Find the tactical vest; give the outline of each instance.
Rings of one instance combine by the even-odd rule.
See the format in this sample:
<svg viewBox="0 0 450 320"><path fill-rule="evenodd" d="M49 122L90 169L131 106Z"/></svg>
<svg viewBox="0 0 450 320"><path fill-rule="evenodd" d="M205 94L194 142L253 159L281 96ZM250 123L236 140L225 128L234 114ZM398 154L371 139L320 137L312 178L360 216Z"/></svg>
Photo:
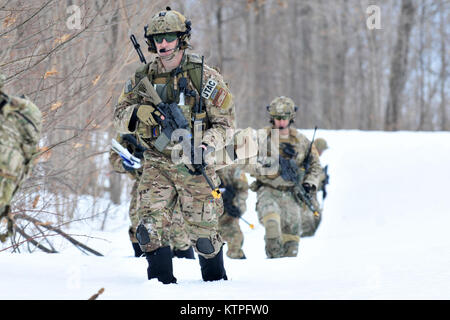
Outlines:
<svg viewBox="0 0 450 320"><path fill-rule="evenodd" d="M162 101L166 103L180 102L180 91L178 87L179 80L183 77L189 80L193 84L194 88L197 92L198 98L201 94L201 60L198 56L190 54L186 54L181 62L180 67L171 72L161 73L157 73L157 62L153 61L138 69L135 73L135 84L137 85L144 77L148 77L150 81L155 87ZM185 117L188 121L192 131L192 126L193 120L204 120L203 130L206 130L210 126L203 106L203 112L192 116L196 102L196 97L184 95L184 104L179 106ZM147 146L151 146L151 141L157 138L160 132L159 126L151 127L139 123L137 130L139 136Z"/></svg>
<svg viewBox="0 0 450 320"><path fill-rule="evenodd" d="M255 192L259 189L260 186L265 185L269 186L276 189L283 190L289 190L293 185L293 183L289 181L285 181L281 176L278 171L275 175L262 175L257 177L250 187L251 190ZM282 149L281 145L283 142L292 144L296 152L300 151L297 149L300 142L299 134L295 128L289 128L289 139L279 139L280 144L279 147L279 155L284 157L289 158ZM267 134L267 154L270 158L271 154L271 133L272 127L267 127L263 129L265 129Z"/></svg>
<svg viewBox="0 0 450 320"><path fill-rule="evenodd" d="M281 143L289 143L293 145L295 148L300 142L298 132L297 130L293 128L289 128L289 138L287 139L282 139L280 135L279 138L279 142L280 144L279 149L279 153L281 156L288 157L284 153L281 147ZM268 143L267 144L267 155L271 157L271 131L274 127L265 127L264 129L266 130Z"/></svg>

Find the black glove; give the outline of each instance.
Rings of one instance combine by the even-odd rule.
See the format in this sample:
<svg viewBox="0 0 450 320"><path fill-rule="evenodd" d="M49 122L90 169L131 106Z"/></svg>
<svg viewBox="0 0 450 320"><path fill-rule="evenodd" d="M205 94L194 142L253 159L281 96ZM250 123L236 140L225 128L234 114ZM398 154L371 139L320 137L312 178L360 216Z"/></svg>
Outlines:
<svg viewBox="0 0 450 320"><path fill-rule="evenodd" d="M315 191L315 186L312 186L308 183L303 183L302 185L306 193L309 194Z"/></svg>
<svg viewBox="0 0 450 320"><path fill-rule="evenodd" d="M125 161L122 161L122 165L125 170L130 173L133 173L135 170L136 169L132 167L127 165Z"/></svg>
<svg viewBox="0 0 450 320"><path fill-rule="evenodd" d="M242 214L239 208L233 204L233 201L236 196L236 192L235 188L231 185L227 185L229 186L223 186L225 187L225 191L223 192L222 196L225 212L229 215L236 218L239 218Z"/></svg>
<svg viewBox="0 0 450 320"><path fill-rule="evenodd" d="M238 207L234 205L229 205L231 206L225 206L224 208L226 213L231 216L237 218L239 218L241 215L241 213Z"/></svg>

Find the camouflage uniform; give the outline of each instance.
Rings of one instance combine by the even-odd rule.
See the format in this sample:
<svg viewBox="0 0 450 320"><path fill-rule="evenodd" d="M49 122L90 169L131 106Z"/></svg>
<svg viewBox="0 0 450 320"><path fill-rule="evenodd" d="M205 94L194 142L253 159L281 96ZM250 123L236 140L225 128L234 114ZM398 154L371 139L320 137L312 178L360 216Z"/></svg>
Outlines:
<svg viewBox="0 0 450 320"><path fill-rule="evenodd" d="M200 89L201 69L201 59L196 55L184 53L179 67L170 72L165 72L163 64L159 55L137 70L134 76L127 81L114 112L114 126L119 133L136 133L139 143L148 149L144 154L143 172L138 187L138 206L137 211L140 221L138 231L147 229L143 235L147 244L141 245L149 260L148 278L156 277L163 283L174 282L173 276L168 274L161 276L153 274L160 264L172 269L172 262L164 258L166 249L170 244L170 229L177 203L179 203L188 234L192 245L199 256L203 280L217 280L226 278L223 266L222 250L223 241L218 230L218 218L223 212L223 204L221 199L216 199L212 196L210 187L202 175L191 175L184 163L174 163L171 159L172 150L175 146L172 141L161 153L155 146L155 141L161 134L161 126L140 115L141 110L147 110L153 106L139 94L141 85L146 81L155 86L163 102L168 103L180 103L180 93L178 89L183 77L187 82L187 92L192 93L185 97L184 105L179 105L192 130L191 119L204 120L203 135L201 139L202 144L217 150L225 147L226 130L234 128L235 114L232 96L221 75L213 69L204 65L203 85ZM155 48L153 36L173 31L177 32L180 49L185 49L191 23L176 11L166 10L153 16L146 34L149 50ZM204 94L202 114L194 114L195 99L207 91L212 94ZM204 169L214 185L218 186L220 181L211 165ZM209 277L204 275L209 265L217 264L221 270L216 276Z"/></svg>
<svg viewBox="0 0 450 320"><path fill-rule="evenodd" d="M31 172L34 159L37 153L37 145L39 141L41 130L41 112L34 104L25 97L15 97L7 95L1 90L4 78L0 73L0 121L1 125L0 130L0 219L7 218L8 222L7 227L7 232L0 235L1 242L5 241L8 235L12 234L13 226L13 221L9 214L11 201L21 184L28 176Z"/></svg>
<svg viewBox="0 0 450 320"><path fill-rule="evenodd" d="M302 213L302 232L301 237L309 237L314 235L318 228L320 224L322 218L323 210L319 205L317 197L317 193L314 193L313 201L315 204L316 208L320 208L319 215L313 213L305 204ZM314 141L313 145L317 150L320 156L328 147L327 142L323 138L319 138ZM324 183L326 179L326 174L323 167L319 177L319 182L318 191L322 190Z"/></svg>
<svg viewBox="0 0 450 320"><path fill-rule="evenodd" d="M260 223L265 226L265 243L266 255L270 258L288 257L297 256L300 237L302 230L302 212L306 209L297 202L292 192L293 182L284 180L279 170L270 174L261 174L260 168L256 165L245 167L256 179L249 188L257 192L257 198L256 209ZM282 147L282 143L290 143L295 150L296 154L294 159L299 169L309 149L310 142L306 137L293 128L289 128L289 135L285 137L280 136L277 151L280 156L287 157ZM317 150L312 148L310 162L310 166L303 179L302 183L308 183L313 189L318 187L321 169ZM293 120L294 108L293 101L285 97L279 97L272 101L270 107L271 115L282 114L286 113L291 115L291 120ZM276 139L272 137L271 131L271 127L266 128L269 151L264 153L260 148L259 154L266 154L275 158L278 164L277 155L271 155L272 145L276 146ZM264 163L266 159L258 159L258 163Z"/></svg>
<svg viewBox="0 0 450 320"><path fill-rule="evenodd" d="M242 249L244 238L239 225L239 217L235 217L227 213L226 206L223 214L219 219L219 227L220 233L228 245L228 249L226 253L229 258L236 259L245 259L245 255ZM236 193L233 203L239 210L241 215L246 211L246 201L248 197L248 182L244 172L239 166L233 165L220 170L217 172L221 180L223 187L232 186Z"/></svg>
<svg viewBox="0 0 450 320"><path fill-rule="evenodd" d="M122 159L116 152L111 149L109 153L109 161L114 171L118 173L126 174L131 177L134 181L130 195L131 197L129 208L129 215L131 223L129 230L129 234L130 240L136 252L136 256L141 256L142 252L139 247L137 238L136 237L136 229L139 222L139 218L137 212L137 200L138 194L137 189L139 184L139 180L142 174L142 168L131 171L127 171L122 164ZM181 214L179 211L179 206L178 204L172 222L170 237L172 251L180 250L184 251L190 248L190 243L188 235L185 229ZM118 135L116 140L133 154L133 146L122 139L122 135Z"/></svg>

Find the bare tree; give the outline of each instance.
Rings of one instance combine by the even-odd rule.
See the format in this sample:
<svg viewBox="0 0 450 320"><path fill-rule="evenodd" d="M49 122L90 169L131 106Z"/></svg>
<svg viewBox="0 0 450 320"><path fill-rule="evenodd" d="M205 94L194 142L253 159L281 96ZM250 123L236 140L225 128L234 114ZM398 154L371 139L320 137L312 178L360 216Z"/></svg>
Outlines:
<svg viewBox="0 0 450 320"><path fill-rule="evenodd" d="M389 86L389 98L386 109L385 130L399 130L399 118L401 110L401 98L407 77L407 72L410 34L413 25L416 8L412 0L402 0L400 16L399 17L399 23L397 31L397 40L391 62Z"/></svg>

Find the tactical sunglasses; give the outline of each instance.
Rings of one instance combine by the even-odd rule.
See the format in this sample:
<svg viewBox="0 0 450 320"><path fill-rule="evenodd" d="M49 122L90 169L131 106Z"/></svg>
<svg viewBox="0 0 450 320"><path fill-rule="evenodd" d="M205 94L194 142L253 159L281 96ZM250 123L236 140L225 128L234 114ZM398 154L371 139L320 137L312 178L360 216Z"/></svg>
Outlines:
<svg viewBox="0 0 450 320"><path fill-rule="evenodd" d="M289 115L276 115L272 117L275 119L278 120L285 120L289 119Z"/></svg>
<svg viewBox="0 0 450 320"><path fill-rule="evenodd" d="M165 33L163 34L157 34L153 36L155 42L159 44L163 42L163 39L167 40L165 41L167 42L171 42L177 39L177 33Z"/></svg>

